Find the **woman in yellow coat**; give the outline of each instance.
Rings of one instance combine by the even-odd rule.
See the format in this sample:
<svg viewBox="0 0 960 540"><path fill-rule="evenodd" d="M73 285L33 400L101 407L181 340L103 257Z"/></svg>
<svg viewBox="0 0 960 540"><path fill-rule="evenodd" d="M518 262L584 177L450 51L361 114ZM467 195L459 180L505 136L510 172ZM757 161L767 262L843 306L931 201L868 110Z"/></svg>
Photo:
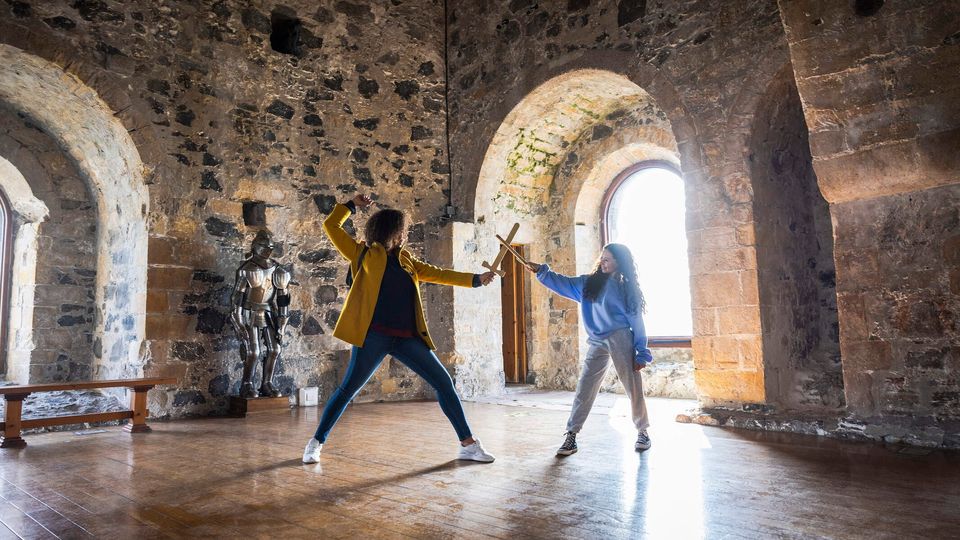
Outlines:
<svg viewBox="0 0 960 540"><path fill-rule="evenodd" d="M433 351L435 347L427 330L419 288L420 282L472 287L490 284L494 273L472 274L443 269L420 261L404 248L407 226L405 213L394 209L382 209L371 216L365 227L365 242L356 241L342 227L350 215L371 205L373 200L362 194L345 204L338 204L324 222L323 229L341 255L350 262L353 281L334 331L334 336L353 345L350 362L343 380L326 404L315 436L308 441L303 456L303 463L317 463L327 437L347 406L376 370L386 354L390 354L428 382L436 391L441 408L455 429L460 441L458 459L492 462L495 457L486 452L471 432L451 378Z"/></svg>

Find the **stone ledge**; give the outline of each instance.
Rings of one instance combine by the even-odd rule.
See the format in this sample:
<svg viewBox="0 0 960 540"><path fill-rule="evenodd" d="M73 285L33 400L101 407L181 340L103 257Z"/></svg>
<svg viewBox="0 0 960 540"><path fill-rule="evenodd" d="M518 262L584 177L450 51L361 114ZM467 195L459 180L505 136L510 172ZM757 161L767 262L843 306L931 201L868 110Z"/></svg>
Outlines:
<svg viewBox="0 0 960 540"><path fill-rule="evenodd" d="M803 413L794 411L776 411L770 406L750 406L739 409L715 408L698 408L677 415L676 422L731 428L822 436L831 438L946 449L960 449L960 419L938 421L931 417L880 416L865 418L854 416Z"/></svg>

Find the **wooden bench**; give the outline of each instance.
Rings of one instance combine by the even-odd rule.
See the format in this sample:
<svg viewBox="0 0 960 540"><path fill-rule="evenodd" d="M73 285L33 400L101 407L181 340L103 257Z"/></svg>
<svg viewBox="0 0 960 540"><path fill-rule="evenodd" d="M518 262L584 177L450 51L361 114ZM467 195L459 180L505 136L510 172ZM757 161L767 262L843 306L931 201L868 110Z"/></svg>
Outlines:
<svg viewBox="0 0 960 540"><path fill-rule="evenodd" d="M124 430L134 433L150 431L150 427L146 424L147 412L147 392L156 385L177 384L177 379L172 377L117 380L108 380L65 383L6 386L0 387L0 395L4 396L6 408L4 421L0 425L3 435L0 439L0 448L24 448L26 443L21 437L21 429L45 427L49 426L130 419ZM73 390L111 388L124 387L133 389L130 410L22 420L22 408L24 399L32 393Z"/></svg>

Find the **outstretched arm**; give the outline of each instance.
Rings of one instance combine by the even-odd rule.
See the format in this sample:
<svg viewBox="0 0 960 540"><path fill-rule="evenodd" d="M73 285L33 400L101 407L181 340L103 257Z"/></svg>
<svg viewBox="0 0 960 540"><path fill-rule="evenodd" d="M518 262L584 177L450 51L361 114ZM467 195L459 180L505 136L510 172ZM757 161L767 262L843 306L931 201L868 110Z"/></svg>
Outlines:
<svg viewBox="0 0 960 540"><path fill-rule="evenodd" d="M462 272L446 269L422 261L412 256L410 258L416 271L418 280L424 282L465 287L475 287L474 282L475 274ZM491 281L492 277L480 279L481 284L485 285Z"/></svg>
<svg viewBox="0 0 960 540"><path fill-rule="evenodd" d="M571 277L556 273L550 270L548 264L540 264L528 262L526 266L528 270L536 274L537 279L547 288L560 295L578 302L582 301L583 290L586 279L586 276Z"/></svg>
<svg viewBox="0 0 960 540"><path fill-rule="evenodd" d="M368 207L373 202L370 198L362 194L345 204L337 204L333 210L323 222L323 230L340 254L351 262L357 259L364 245L354 239L343 229L343 225L356 210Z"/></svg>

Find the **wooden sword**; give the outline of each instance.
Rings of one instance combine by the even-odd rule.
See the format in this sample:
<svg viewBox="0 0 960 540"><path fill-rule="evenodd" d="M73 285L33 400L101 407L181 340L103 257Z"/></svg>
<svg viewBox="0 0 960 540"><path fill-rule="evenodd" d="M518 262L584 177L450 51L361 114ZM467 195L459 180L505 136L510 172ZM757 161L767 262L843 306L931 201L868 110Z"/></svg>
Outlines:
<svg viewBox="0 0 960 540"><path fill-rule="evenodd" d="M516 251L509 243L498 235L496 235L497 240L523 265L527 267L528 263L521 254Z"/></svg>
<svg viewBox="0 0 960 540"><path fill-rule="evenodd" d="M500 267L504 258L506 257L507 250L501 247L496 258L492 264L488 263L485 260L481 265L493 272L502 278L505 276L505 272ZM519 223L515 223L508 235L507 240L508 243L513 240L519 228ZM498 240L503 240L498 236L497 236Z"/></svg>

